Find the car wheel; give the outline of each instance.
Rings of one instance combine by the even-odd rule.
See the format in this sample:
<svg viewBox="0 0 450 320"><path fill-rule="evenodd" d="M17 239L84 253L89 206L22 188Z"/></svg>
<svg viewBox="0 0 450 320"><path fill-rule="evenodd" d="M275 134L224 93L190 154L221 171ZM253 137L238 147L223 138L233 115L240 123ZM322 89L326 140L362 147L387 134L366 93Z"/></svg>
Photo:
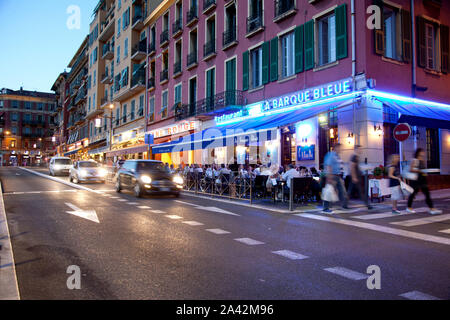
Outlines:
<svg viewBox="0 0 450 320"><path fill-rule="evenodd" d="M137 198L141 198L142 196L142 192L141 187L139 183L136 183L134 187L134 193Z"/></svg>
<svg viewBox="0 0 450 320"><path fill-rule="evenodd" d="M79 182L79 181L78 177L74 177L76 178L73 178L73 182L76 184L80 183Z"/></svg>
<svg viewBox="0 0 450 320"><path fill-rule="evenodd" d="M117 193L120 193L122 189L120 182L120 181L118 178L116 181L115 188Z"/></svg>

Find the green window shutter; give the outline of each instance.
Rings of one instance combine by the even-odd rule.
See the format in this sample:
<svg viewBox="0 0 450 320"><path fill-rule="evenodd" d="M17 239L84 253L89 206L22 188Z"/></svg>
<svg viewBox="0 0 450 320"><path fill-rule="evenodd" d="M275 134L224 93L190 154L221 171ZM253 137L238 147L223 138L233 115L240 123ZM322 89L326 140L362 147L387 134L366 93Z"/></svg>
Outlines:
<svg viewBox="0 0 450 320"><path fill-rule="evenodd" d="M226 66L226 91L235 91L236 89L236 61L237 60L233 59L229 61L227 61Z"/></svg>
<svg viewBox="0 0 450 320"><path fill-rule="evenodd" d="M211 89L212 76L212 72L210 72L214 69L207 71L206 77L207 75L206 83L207 87L206 88L206 96L207 98L211 97L211 93L212 87Z"/></svg>
<svg viewBox="0 0 450 320"><path fill-rule="evenodd" d="M412 41L412 31L411 14L410 12L405 10L401 10L402 18L402 45L403 61L408 63L411 61L412 53L412 49L411 45Z"/></svg>
<svg viewBox="0 0 450 320"><path fill-rule="evenodd" d="M342 4L344 5L339 6L335 9L336 23L336 59L342 59L347 58L348 54L347 41L347 4Z"/></svg>
<svg viewBox="0 0 450 320"><path fill-rule="evenodd" d="M295 41L295 73L298 73L303 72L304 66L304 53L303 55L304 49L304 25L302 25L295 28L295 35L294 33Z"/></svg>
<svg viewBox="0 0 450 320"><path fill-rule="evenodd" d="M419 16L417 16L417 33L418 41L417 45L418 47L418 51L417 55L418 57L417 62L419 67L425 68L426 66L426 62L427 56L426 47L425 26L425 21L423 17Z"/></svg>
<svg viewBox="0 0 450 320"><path fill-rule="evenodd" d="M242 82L243 80L242 90L245 91L249 89L249 51L245 51L243 54L243 73Z"/></svg>
<svg viewBox="0 0 450 320"><path fill-rule="evenodd" d="M270 41L266 41L268 42L263 43L262 48L262 83L266 85L269 81L270 60L269 54L270 50Z"/></svg>
<svg viewBox="0 0 450 320"><path fill-rule="evenodd" d="M270 81L277 81L278 79L278 37L274 37L270 42Z"/></svg>
<svg viewBox="0 0 450 320"><path fill-rule="evenodd" d="M314 60L314 20L311 20L304 24L305 38L304 44L305 50L305 71L308 70L313 69L315 61Z"/></svg>
<svg viewBox="0 0 450 320"><path fill-rule="evenodd" d="M441 71L445 74L449 73L450 66L449 65L450 61L449 56L450 58L450 34L449 27L444 25L441 25L440 36L441 34Z"/></svg>

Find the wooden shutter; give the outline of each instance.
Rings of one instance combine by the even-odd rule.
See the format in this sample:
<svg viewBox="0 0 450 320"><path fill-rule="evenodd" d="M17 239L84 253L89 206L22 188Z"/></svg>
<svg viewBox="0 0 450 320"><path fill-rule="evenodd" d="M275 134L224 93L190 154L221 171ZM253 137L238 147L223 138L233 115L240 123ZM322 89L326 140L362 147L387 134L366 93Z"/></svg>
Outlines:
<svg viewBox="0 0 450 320"><path fill-rule="evenodd" d="M212 70L207 71L206 78L206 86L207 84L206 91L206 97L208 98L212 96L211 91L212 93L212 71L215 69L210 69Z"/></svg>
<svg viewBox="0 0 450 320"><path fill-rule="evenodd" d="M347 35L347 6L348 5L344 4L339 6L335 9L336 25L336 56L337 60L347 58L348 54Z"/></svg>
<svg viewBox="0 0 450 320"><path fill-rule="evenodd" d="M236 83L235 85L236 77L236 71L235 66L236 60L234 59L227 61L226 66L226 91L235 91L236 89Z"/></svg>
<svg viewBox="0 0 450 320"><path fill-rule="evenodd" d="M274 37L270 42L270 81L277 81L278 79L278 37Z"/></svg>
<svg viewBox="0 0 450 320"><path fill-rule="evenodd" d="M402 17L402 43L403 61L408 63L411 61L412 55L412 50L411 46L412 40L411 19L411 14L409 11L403 10L401 11Z"/></svg>
<svg viewBox="0 0 450 320"><path fill-rule="evenodd" d="M447 74L449 71L449 60L450 52L449 27L444 25L441 25L440 29L441 39L441 70L442 72Z"/></svg>
<svg viewBox="0 0 450 320"><path fill-rule="evenodd" d="M269 54L270 50L270 41L266 41L268 42L263 43L262 48L262 83L266 85L269 81L270 60Z"/></svg>
<svg viewBox="0 0 450 320"><path fill-rule="evenodd" d="M304 66L304 25L302 25L295 28L295 73L298 73L303 72Z"/></svg>
<svg viewBox="0 0 450 320"><path fill-rule="evenodd" d="M417 18L417 23L418 51L418 66L424 68L426 67L426 62L427 56L426 47L425 26L425 19L419 16Z"/></svg>
<svg viewBox="0 0 450 320"><path fill-rule="evenodd" d="M242 58L243 68L243 73L242 82L243 80L242 90L245 91L249 89L249 51L245 51L243 54L243 60Z"/></svg>
<svg viewBox="0 0 450 320"><path fill-rule="evenodd" d="M304 24L305 38L305 71L314 68L314 20L311 20Z"/></svg>

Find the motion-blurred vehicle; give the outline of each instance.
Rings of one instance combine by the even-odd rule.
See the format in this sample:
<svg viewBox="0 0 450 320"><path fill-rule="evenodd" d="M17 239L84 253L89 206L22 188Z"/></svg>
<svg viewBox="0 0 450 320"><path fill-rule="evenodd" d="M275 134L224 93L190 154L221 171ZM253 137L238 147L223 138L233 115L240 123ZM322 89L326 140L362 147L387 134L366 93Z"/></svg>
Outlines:
<svg viewBox="0 0 450 320"><path fill-rule="evenodd" d="M163 162L151 160L127 160L119 170L116 176L116 191L119 193L125 189L133 190L135 197L141 197L146 194L166 194L178 197L183 186L183 180L181 176L172 174L165 168Z"/></svg>
<svg viewBox="0 0 450 320"><path fill-rule="evenodd" d="M60 175L69 175L71 167L72 167L72 161L70 158L64 157L54 157L50 160L49 167L49 173L51 176Z"/></svg>
<svg viewBox="0 0 450 320"><path fill-rule="evenodd" d="M70 174L69 176L70 182L78 183L87 182L96 182L105 183L108 171L95 161L79 161L74 163L70 170Z"/></svg>

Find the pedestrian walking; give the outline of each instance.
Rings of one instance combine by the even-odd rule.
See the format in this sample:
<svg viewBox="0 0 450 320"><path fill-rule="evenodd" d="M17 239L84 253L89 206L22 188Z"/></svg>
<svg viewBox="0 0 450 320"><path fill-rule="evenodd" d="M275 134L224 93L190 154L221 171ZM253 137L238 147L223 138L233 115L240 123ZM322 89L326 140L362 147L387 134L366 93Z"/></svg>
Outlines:
<svg viewBox="0 0 450 320"><path fill-rule="evenodd" d="M327 175L326 178L326 183L331 185L337 190L339 199L341 201L343 209L348 209L348 200L347 193L345 189L345 185L342 178L343 170L343 162L340 157L341 144L336 144L332 151L328 152L325 157L324 162L325 170ZM323 212L329 214L333 213L330 209L330 202L323 200Z"/></svg>
<svg viewBox="0 0 450 320"><path fill-rule="evenodd" d="M417 179L411 180L410 182L411 186L414 190L412 194L408 197L407 212L410 213L416 213L412 207L413 201L418 192L422 191L426 198L426 203L430 209L429 213L434 215L435 214L441 214L443 211L434 208L432 199L431 198L428 186L427 175L424 170L426 169L425 160L425 153L422 148L418 148L415 152L414 156L409 167L409 173L416 173Z"/></svg>
<svg viewBox="0 0 450 320"><path fill-rule="evenodd" d="M400 175L400 171L399 164L400 158L398 154L393 154L390 158L388 166L388 170L389 184L391 194L392 206L392 214L398 214L402 213L398 210L397 201L403 199L403 194L401 189L401 185L402 179Z"/></svg>
<svg viewBox="0 0 450 320"><path fill-rule="evenodd" d="M362 172L360 168L360 146L356 144L355 148L355 152L350 160L350 175L351 177L348 189L348 197L350 198L354 189L358 192L358 197L363 200L368 209L372 209L372 207L369 203L367 191L362 189L363 176Z"/></svg>

